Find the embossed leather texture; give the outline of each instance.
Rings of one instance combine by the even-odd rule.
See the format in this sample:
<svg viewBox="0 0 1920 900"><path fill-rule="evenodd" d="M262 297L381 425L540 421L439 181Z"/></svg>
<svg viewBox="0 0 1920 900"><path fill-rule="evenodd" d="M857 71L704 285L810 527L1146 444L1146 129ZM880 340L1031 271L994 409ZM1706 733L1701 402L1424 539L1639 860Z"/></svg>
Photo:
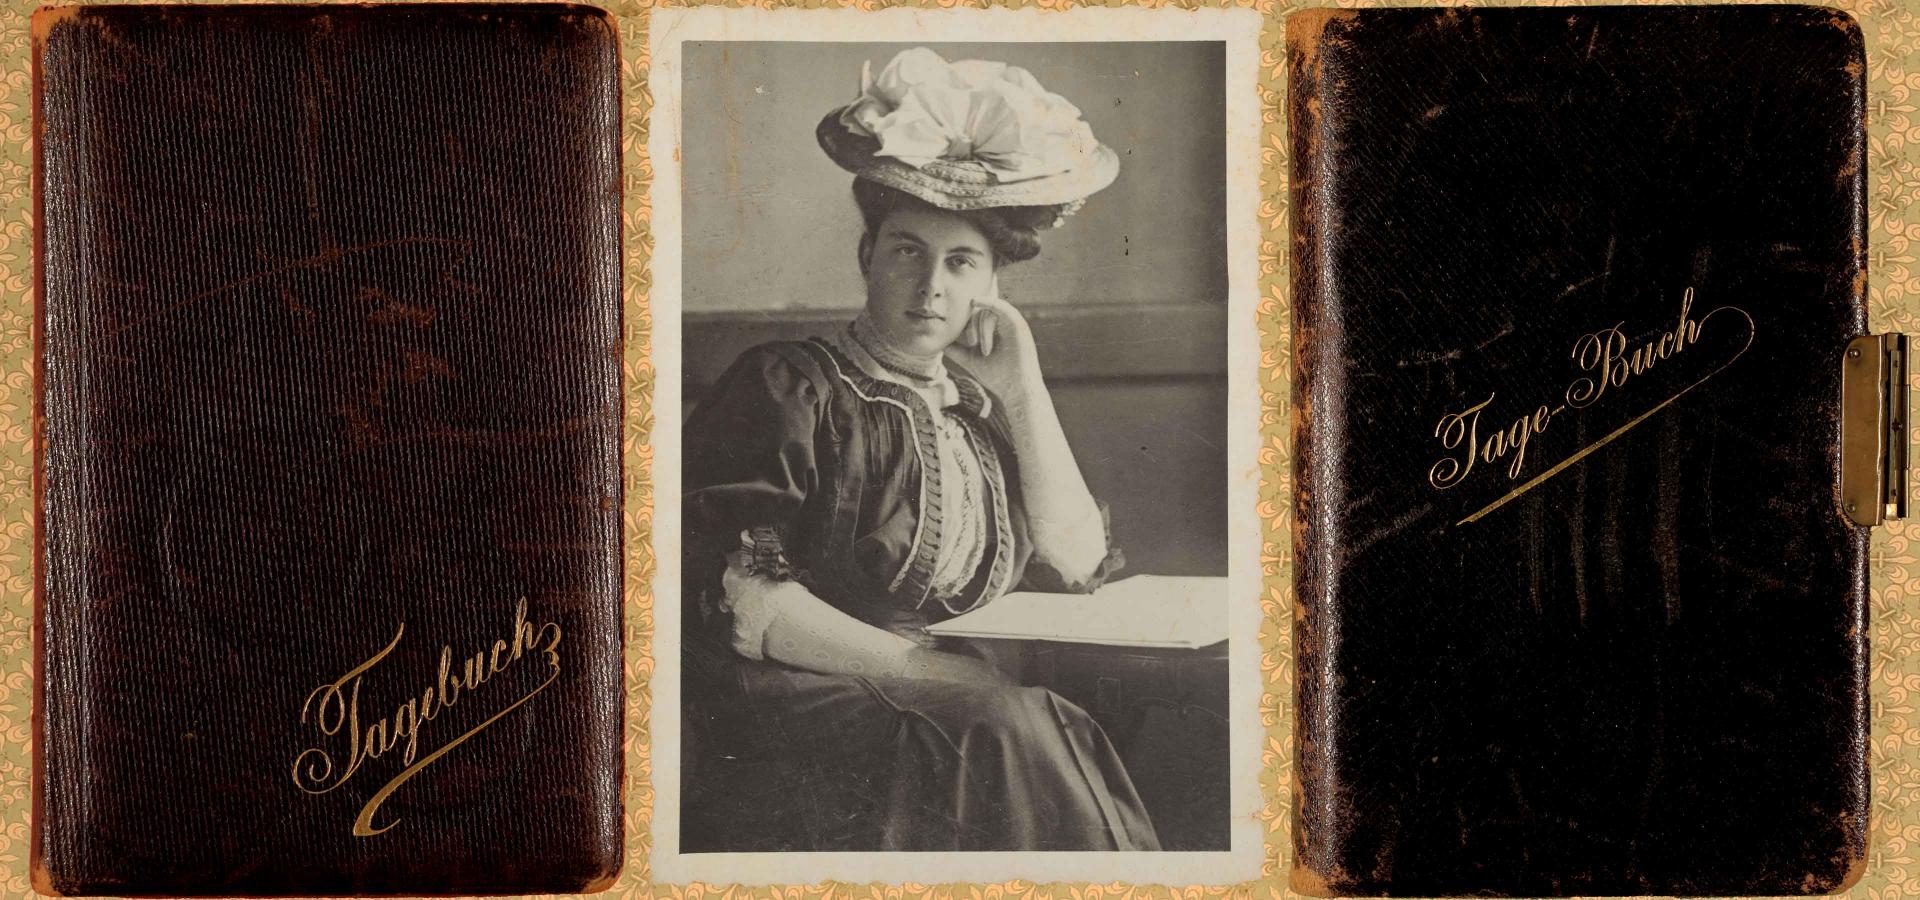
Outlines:
<svg viewBox="0 0 1920 900"><path fill-rule="evenodd" d="M1295 887L1315 895L1765 895L1834 892L1863 871L1868 829L1868 531L1846 522L1837 500L1839 379L1845 341L1865 332L1864 62L1860 29L1839 11L1803 6L1308 11L1289 20L1297 507Z"/></svg>
<svg viewBox="0 0 1920 900"><path fill-rule="evenodd" d="M40 383L38 672L33 873L41 891L111 895L522 894L603 889L622 865L622 726L619 57L610 16L586 5L126 6L43 10L35 19Z"/></svg>

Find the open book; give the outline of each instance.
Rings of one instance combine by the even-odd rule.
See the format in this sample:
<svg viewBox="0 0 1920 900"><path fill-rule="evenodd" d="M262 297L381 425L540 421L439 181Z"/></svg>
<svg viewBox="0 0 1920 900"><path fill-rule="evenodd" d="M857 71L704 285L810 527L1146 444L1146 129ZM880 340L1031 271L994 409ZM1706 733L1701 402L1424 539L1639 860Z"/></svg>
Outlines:
<svg viewBox="0 0 1920 900"><path fill-rule="evenodd" d="M1066 594L1031 592L1010 593L981 608L927 628L930 633L943 636L1052 641L1141 647L1200 648L1226 639L1226 579L1222 577L1185 577L1138 575L1108 583L1092 594Z"/></svg>

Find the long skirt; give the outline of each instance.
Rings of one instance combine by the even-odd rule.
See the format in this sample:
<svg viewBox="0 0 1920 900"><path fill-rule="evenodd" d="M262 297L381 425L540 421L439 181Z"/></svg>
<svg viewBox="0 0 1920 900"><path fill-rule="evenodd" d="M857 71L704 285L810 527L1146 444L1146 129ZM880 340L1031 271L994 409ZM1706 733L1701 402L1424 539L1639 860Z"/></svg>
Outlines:
<svg viewBox="0 0 1920 900"><path fill-rule="evenodd" d="M751 845L759 817L774 816L789 849L937 851L944 850L1158 850L1156 834L1121 761L1101 728L1079 707L1044 688L902 678L818 674L774 662L734 659L729 664L733 709L712 712L712 701L730 702L721 696L708 696L705 745L699 784L689 786L684 803L720 802L721 796L750 794L710 849L760 849L726 845L730 834Z"/></svg>

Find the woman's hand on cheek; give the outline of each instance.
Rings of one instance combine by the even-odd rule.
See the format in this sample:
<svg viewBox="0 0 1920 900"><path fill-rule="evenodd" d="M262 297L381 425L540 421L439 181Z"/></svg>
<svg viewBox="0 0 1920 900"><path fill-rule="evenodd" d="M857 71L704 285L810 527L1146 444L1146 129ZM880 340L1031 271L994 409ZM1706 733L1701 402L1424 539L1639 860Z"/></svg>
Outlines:
<svg viewBox="0 0 1920 900"><path fill-rule="evenodd" d="M957 340L946 351L952 360L979 378L1005 402L1021 403L1041 380L1037 352L1029 325L1017 309L1000 297L996 291L975 301L967 323Z"/></svg>

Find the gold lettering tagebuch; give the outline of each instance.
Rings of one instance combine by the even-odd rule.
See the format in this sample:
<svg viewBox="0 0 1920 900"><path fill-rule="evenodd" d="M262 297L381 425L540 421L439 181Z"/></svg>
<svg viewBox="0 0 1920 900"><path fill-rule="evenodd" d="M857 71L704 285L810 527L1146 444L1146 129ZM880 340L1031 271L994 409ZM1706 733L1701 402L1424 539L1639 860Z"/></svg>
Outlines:
<svg viewBox="0 0 1920 900"><path fill-rule="evenodd" d="M523 596L516 604L510 636L456 660L451 645L442 645L436 679L397 704L391 714L363 723L360 694L372 671L399 645L405 634L405 622L399 624L387 645L337 678L312 690L303 704L298 721L314 726L321 739L320 745L307 748L294 759L292 774L295 785L309 794L326 794L342 786L366 765L398 749L403 768L370 796L353 822L352 833L360 837L375 836L393 827L398 820L375 827L373 820L381 804L415 774L516 709L555 681L561 670L557 649L563 634L559 624L550 621L536 626L526 618L527 602ZM427 724L457 705L466 696L481 696L482 685L536 654L544 656L547 670L543 678L529 690L501 705L488 704L491 713L421 757L418 749ZM336 764L336 753L345 756L344 764Z"/></svg>
<svg viewBox="0 0 1920 900"><path fill-rule="evenodd" d="M1692 351L1709 328L1731 328L1736 315L1746 331L1737 350L1719 364L1596 441L1585 446L1454 524L1472 523L1606 445L1726 368L1750 347L1754 334L1754 318L1738 306L1719 306L1696 318L1693 313L1694 288L1683 291L1677 322L1670 328L1638 341L1630 337L1624 321L1580 336L1572 345L1570 356L1579 374L1567 383L1556 404L1540 403L1527 412L1492 429L1482 428L1482 416L1498 397L1492 392L1484 400L1440 417L1432 433L1444 452L1428 469L1427 481L1436 490L1448 490L1466 481L1477 467L1496 470L1503 468L1509 480L1522 477L1531 439L1546 432L1557 416L1607 403L1610 397L1631 397L1631 382Z"/></svg>

